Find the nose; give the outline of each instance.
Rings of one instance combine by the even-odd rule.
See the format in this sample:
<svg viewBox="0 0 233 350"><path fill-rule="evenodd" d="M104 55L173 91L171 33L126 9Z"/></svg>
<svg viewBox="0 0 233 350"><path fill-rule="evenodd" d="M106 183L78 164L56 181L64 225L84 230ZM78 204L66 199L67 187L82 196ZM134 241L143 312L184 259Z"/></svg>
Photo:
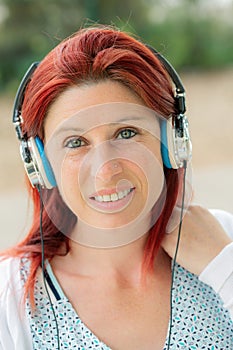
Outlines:
<svg viewBox="0 0 233 350"><path fill-rule="evenodd" d="M120 159L121 154L114 145L109 141L107 141L97 145L92 151L90 155L89 163L91 168L91 176L101 181L106 183L111 181L113 177L121 173L122 171L122 165Z"/></svg>
<svg viewBox="0 0 233 350"><path fill-rule="evenodd" d="M117 159L116 159L109 161L102 165L101 166L97 171L96 176L97 179L101 180L101 182L110 182L114 176L115 176L121 173L122 171L122 167L120 163Z"/></svg>

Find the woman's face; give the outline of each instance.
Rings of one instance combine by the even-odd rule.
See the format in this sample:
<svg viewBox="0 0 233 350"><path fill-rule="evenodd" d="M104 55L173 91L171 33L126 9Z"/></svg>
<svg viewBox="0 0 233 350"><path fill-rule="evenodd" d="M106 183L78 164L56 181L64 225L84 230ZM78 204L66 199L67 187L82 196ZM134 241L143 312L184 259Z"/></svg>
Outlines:
<svg viewBox="0 0 233 350"><path fill-rule="evenodd" d="M96 83L70 88L63 92L51 106L44 123L45 139L45 149L54 172L60 194L66 204L78 218L92 227L105 228L121 227L137 219L145 210L149 211L157 201L162 191L164 183L163 167L160 151L160 134L159 121L154 112L147 108L141 99L129 89L120 83L108 80Z"/></svg>

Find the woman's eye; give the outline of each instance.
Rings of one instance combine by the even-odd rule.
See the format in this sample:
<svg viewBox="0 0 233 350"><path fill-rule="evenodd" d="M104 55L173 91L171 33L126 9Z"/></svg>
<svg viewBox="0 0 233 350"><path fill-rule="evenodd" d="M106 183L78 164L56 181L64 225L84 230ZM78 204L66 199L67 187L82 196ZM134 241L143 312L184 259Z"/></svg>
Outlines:
<svg viewBox="0 0 233 350"><path fill-rule="evenodd" d="M136 131L132 129L127 128L122 130L118 133L118 138L123 139L129 139L135 136L137 133Z"/></svg>
<svg viewBox="0 0 233 350"><path fill-rule="evenodd" d="M65 147L70 148L77 148L81 147L85 145L85 143L82 139L78 138L72 138L65 142Z"/></svg>

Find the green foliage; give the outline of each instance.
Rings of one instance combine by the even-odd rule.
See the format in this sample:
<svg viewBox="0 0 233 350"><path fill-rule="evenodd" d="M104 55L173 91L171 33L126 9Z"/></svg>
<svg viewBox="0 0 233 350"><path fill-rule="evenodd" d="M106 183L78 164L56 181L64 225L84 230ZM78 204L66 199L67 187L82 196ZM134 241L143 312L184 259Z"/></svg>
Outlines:
<svg viewBox="0 0 233 350"><path fill-rule="evenodd" d="M0 90L15 90L19 80L32 61L40 60L62 39L84 26L98 23L114 25L133 34L137 35L163 53L178 69L203 68L214 68L233 63L233 27L231 23L212 14L208 15L204 14L202 4L207 0L181 0L172 5L172 1L152 0L44 0L37 1L33 0L0 0ZM233 11L233 7L229 7L229 11ZM5 17L1 16L5 11Z"/></svg>
<svg viewBox="0 0 233 350"><path fill-rule="evenodd" d="M165 19L162 21L157 20L151 25L147 34L147 41L162 51L167 58L172 62L177 69L212 69L222 67L233 63L233 28L232 21L228 20L233 16L233 6L229 8L229 12L227 16L219 16L217 12L211 12L207 13L203 7L204 0L180 0L179 5L167 11Z"/></svg>

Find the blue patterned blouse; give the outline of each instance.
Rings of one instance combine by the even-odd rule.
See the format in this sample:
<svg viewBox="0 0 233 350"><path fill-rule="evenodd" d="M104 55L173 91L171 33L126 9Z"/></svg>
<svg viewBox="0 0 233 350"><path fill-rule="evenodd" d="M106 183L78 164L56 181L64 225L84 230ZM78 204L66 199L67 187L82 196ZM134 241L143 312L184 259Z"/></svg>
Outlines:
<svg viewBox="0 0 233 350"><path fill-rule="evenodd" d="M213 290L213 289L200 281L197 276L192 274L177 264L176 269L173 294L173 316L170 347L169 350L198 350L202 349L209 350L233 350L233 323L229 315L228 311L223 308L223 304L220 298ZM59 329L60 349L72 349L87 350L85 349L112 350L107 345L100 341L96 335L92 333L82 321L64 294L55 277L49 264L47 264L46 278L53 301L53 307ZM44 350L57 349L57 331L53 313L46 293L42 282L37 279L35 290L36 309L33 313L27 301L27 314L29 319L33 342L33 350ZM27 263L22 270L22 276L25 280L27 273ZM164 350L168 350L168 335L164 346Z"/></svg>

